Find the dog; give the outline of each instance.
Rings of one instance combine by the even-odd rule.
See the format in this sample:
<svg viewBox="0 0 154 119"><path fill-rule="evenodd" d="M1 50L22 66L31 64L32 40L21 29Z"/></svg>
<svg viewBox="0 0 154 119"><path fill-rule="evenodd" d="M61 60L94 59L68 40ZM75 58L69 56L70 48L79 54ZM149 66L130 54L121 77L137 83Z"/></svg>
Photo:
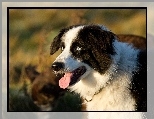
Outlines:
<svg viewBox="0 0 154 119"><path fill-rule="evenodd" d="M58 81L61 77L60 75L56 76L50 68L48 68L43 72L41 72L41 73L36 70L36 66L28 65L29 66L25 67L25 72L27 76L29 81L30 81L31 85L28 91L35 105L38 106L40 111L53 111L53 110L56 105L58 99L63 96L66 92L66 90L61 89L58 85Z"/></svg>
<svg viewBox="0 0 154 119"><path fill-rule="evenodd" d="M57 74L65 74L59 81L59 86L64 89L66 88L77 93L86 100L86 111L132 111L142 112L147 111L147 58L145 45L141 48L133 43L131 43L121 42L122 38L126 39L135 38L141 39L138 36L128 35L128 37L125 35L124 37L119 35L119 37L103 25L75 25L62 29L59 33L53 40L50 47L50 55L54 54L59 49L61 49L61 54L57 57L52 65L53 70ZM112 113L104 113L98 114L95 118L101 119L110 118L116 118L115 115L120 116L118 113L110 112ZM136 116L136 119L140 118L140 113L126 113L119 119L127 118L129 119ZM89 118L92 119L95 117L91 114L93 113L89 113ZM142 39L146 40L145 38Z"/></svg>

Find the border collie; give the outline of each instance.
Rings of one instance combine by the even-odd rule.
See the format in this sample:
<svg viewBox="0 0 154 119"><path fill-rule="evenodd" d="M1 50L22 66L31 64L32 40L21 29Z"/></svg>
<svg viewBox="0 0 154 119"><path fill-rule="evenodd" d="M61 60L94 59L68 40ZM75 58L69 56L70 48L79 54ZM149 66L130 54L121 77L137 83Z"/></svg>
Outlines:
<svg viewBox="0 0 154 119"><path fill-rule="evenodd" d="M60 76L56 76L53 72L51 68L45 68L47 69L43 72L39 72L36 70L36 66L28 65L29 66L25 67L25 72L31 84L30 88L27 91L28 93L32 99L35 105L39 107L40 110L38 111L53 111L53 110L56 105L58 99L63 96L66 92L66 90L60 89L60 87L58 85L58 80L62 77Z"/></svg>
<svg viewBox="0 0 154 119"><path fill-rule="evenodd" d="M66 74L59 80L59 86L64 89L67 88L80 94L86 101L86 105L87 111L139 111L142 112L147 110L147 59L146 50L137 49L130 44L122 42L120 42L118 36L110 31L109 29L102 25L76 25L66 28L62 29L58 35L56 36L51 44L50 51L51 55L55 53L60 47L62 51L51 66L56 74L62 73ZM138 119L139 115L137 116L135 112L129 114L125 112L125 114L119 119L131 119L136 116L137 117L133 119ZM105 113L99 114L95 117L92 116L92 112L89 117L90 119L97 118L105 119ZM109 112L111 113L106 113L106 119L109 115L113 119L117 113L119 118L121 113L120 113Z"/></svg>

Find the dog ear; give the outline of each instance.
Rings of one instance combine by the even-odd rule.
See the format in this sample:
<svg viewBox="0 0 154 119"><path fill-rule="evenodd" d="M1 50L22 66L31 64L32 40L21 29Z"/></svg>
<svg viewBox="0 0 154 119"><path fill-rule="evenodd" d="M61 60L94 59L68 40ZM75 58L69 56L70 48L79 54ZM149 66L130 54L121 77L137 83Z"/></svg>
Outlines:
<svg viewBox="0 0 154 119"><path fill-rule="evenodd" d="M52 44L51 42L50 51L50 55L52 55L59 49L61 45L61 41L63 41L61 39L65 32L66 32L70 29L69 28L66 28L62 29L58 35L54 38Z"/></svg>
<svg viewBox="0 0 154 119"><path fill-rule="evenodd" d="M91 41L95 43L92 44L92 48L95 48L98 52L103 53L112 54L110 55L114 54L113 42L115 38L115 36L112 32L108 31L100 30L95 31L90 37L90 40L93 40Z"/></svg>
<svg viewBox="0 0 154 119"><path fill-rule="evenodd" d="M114 34L108 31L103 31L101 30L97 32L99 32L98 34L100 35L95 35L94 33L94 38L90 40L94 40L95 42L96 43L91 46L96 48L96 50L92 50L93 55L99 64L100 68L101 69L99 69L101 73L103 73L109 68L112 61L111 58L111 54L112 56L115 52L114 53L113 43L115 36L114 38Z"/></svg>
<svg viewBox="0 0 154 119"><path fill-rule="evenodd" d="M32 66L30 65L25 68L25 72L30 81L33 82L36 78L36 77L40 75L40 73L36 71L36 66Z"/></svg>
<svg viewBox="0 0 154 119"><path fill-rule="evenodd" d="M96 26L96 27L87 28L87 29L83 31L86 32L87 36L86 34L85 40L86 39L85 41L87 45L87 48L89 45L93 56L95 60L95 63L92 64L98 63L97 64L97 65L92 66L101 73L104 73L109 67L112 61L111 59L111 55L113 55L115 53L113 43L115 38L115 34L113 34L113 33L109 31L103 30L99 27ZM97 67L98 66L100 67Z"/></svg>
<svg viewBox="0 0 154 119"><path fill-rule="evenodd" d="M51 42L50 51L50 55L53 55L57 50L58 52L59 47L60 49L61 40L61 36L59 35L54 38L52 44Z"/></svg>
<svg viewBox="0 0 154 119"><path fill-rule="evenodd" d="M91 46L92 49L94 50L94 49L100 52L101 53L105 53L105 52L109 54L114 54L114 49L112 43L113 43L115 38L115 34L112 33L112 32L104 30L99 26L91 25L93 26L88 26L84 27L84 29L79 32L80 36L82 36L82 37L87 45L87 46Z"/></svg>

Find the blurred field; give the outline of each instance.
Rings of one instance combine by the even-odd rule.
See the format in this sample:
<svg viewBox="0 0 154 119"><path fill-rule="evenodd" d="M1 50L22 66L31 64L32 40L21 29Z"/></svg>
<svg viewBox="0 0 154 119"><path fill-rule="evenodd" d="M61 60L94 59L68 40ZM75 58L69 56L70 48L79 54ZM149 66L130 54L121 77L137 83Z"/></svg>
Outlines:
<svg viewBox="0 0 154 119"><path fill-rule="evenodd" d="M57 9L59 10L53 9L10 9L9 12L9 93L10 97L9 99L14 108L13 112L14 111L38 111L37 107L33 105L31 100L28 96L25 98L28 85L30 85L25 75L24 68L29 64L36 65L39 72L43 71L46 67L50 67L51 64L59 53L58 51L54 56L50 56L50 44L60 29L70 25L79 24L102 24L108 27L112 31L117 34L134 34L146 37L146 9ZM22 106L22 109L18 108Z"/></svg>

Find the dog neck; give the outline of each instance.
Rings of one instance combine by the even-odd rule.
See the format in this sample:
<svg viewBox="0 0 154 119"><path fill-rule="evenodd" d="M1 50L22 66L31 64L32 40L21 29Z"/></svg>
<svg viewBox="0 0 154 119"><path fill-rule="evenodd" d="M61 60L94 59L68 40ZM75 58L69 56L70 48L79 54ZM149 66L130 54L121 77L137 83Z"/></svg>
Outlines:
<svg viewBox="0 0 154 119"><path fill-rule="evenodd" d="M89 102L93 100L93 97L100 93L106 86L110 85L110 84L114 78L115 77L117 77L117 74L119 71L117 66L119 65L112 64L109 69L108 69L104 75L99 74L98 72L92 73L93 75L86 79L96 79L96 82L92 84L96 85L95 86L95 90L96 89L94 93L93 90L94 92L93 88L91 91L88 92L92 92L86 96L85 99L88 103Z"/></svg>
<svg viewBox="0 0 154 119"><path fill-rule="evenodd" d="M99 91L92 96L89 96L84 99L87 103L88 102L92 101L94 96L100 93L103 88L103 86ZM84 103L85 103L85 102L84 101Z"/></svg>

